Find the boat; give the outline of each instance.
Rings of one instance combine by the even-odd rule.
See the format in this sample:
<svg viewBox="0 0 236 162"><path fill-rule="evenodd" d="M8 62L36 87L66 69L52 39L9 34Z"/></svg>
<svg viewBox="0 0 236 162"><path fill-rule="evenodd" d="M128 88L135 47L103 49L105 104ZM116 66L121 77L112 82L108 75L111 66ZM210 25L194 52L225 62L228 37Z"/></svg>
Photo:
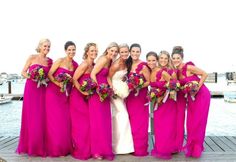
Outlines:
<svg viewBox="0 0 236 162"><path fill-rule="evenodd" d="M13 97L11 96L1 96L0 99L0 104L10 103L11 102Z"/></svg>
<svg viewBox="0 0 236 162"><path fill-rule="evenodd" d="M223 91L224 95L224 99L226 102L235 103L236 103L236 84L234 83L230 83L232 84L227 85L227 88L226 86L224 93Z"/></svg>
<svg viewBox="0 0 236 162"><path fill-rule="evenodd" d="M0 85L4 84L7 80L3 78L0 78Z"/></svg>
<svg viewBox="0 0 236 162"><path fill-rule="evenodd" d="M225 91L224 94L224 101L232 103L236 103L236 91Z"/></svg>

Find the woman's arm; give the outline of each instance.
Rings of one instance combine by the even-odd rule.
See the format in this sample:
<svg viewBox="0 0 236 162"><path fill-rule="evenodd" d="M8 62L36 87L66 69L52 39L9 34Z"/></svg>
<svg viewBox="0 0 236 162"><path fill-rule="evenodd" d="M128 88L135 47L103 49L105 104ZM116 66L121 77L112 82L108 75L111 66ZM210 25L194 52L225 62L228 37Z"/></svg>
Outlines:
<svg viewBox="0 0 236 162"><path fill-rule="evenodd" d="M59 59L53 63L53 64L48 73L48 76L51 81L52 82L57 85L57 86L62 87L62 84L55 80L55 79L53 75L55 71L59 68L62 61L63 61L62 57L61 59Z"/></svg>
<svg viewBox="0 0 236 162"><path fill-rule="evenodd" d="M113 75L117 72L119 68L119 64L116 62L114 62L111 67L110 67L108 76L107 80L109 85L110 85L111 89L113 87L112 83L112 79Z"/></svg>
<svg viewBox="0 0 236 162"><path fill-rule="evenodd" d="M78 81L79 78L85 73L88 68L88 63L84 62L80 65L79 65L75 72L73 76L73 83L77 90L81 92L82 94L87 95L89 94L85 92L82 92L80 89L81 86L79 82Z"/></svg>
<svg viewBox="0 0 236 162"><path fill-rule="evenodd" d="M91 79L96 83L98 84L97 81L97 77L96 79L97 72L98 74L105 65L106 65L107 61L107 59L103 56L99 58L96 63L90 75Z"/></svg>
<svg viewBox="0 0 236 162"><path fill-rule="evenodd" d="M168 82L171 80L171 77L168 72L164 71L163 70L162 75L163 79Z"/></svg>
<svg viewBox="0 0 236 162"><path fill-rule="evenodd" d="M191 71L189 72L193 74L200 75L201 77L199 83L199 90L200 88L204 83L204 82L206 79L208 75L206 72L195 66L189 65L188 64L187 70Z"/></svg>
<svg viewBox="0 0 236 162"><path fill-rule="evenodd" d="M150 72L148 68L146 67L148 66L144 66L144 67L141 72L143 74L146 81L143 86L144 87L148 87L150 83Z"/></svg>
<svg viewBox="0 0 236 162"><path fill-rule="evenodd" d="M30 77L30 76L27 71L28 71L29 68L32 63L32 61L35 56L33 55L31 55L27 60L21 73L21 75L25 78L29 79Z"/></svg>
<svg viewBox="0 0 236 162"><path fill-rule="evenodd" d="M176 72L173 72L171 76L171 79L177 79L177 75Z"/></svg>

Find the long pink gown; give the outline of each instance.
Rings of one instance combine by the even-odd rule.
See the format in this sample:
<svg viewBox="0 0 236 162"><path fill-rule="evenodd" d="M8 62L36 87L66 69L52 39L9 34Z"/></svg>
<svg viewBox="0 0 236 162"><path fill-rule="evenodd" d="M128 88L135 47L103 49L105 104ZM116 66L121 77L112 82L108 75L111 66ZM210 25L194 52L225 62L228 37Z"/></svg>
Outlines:
<svg viewBox="0 0 236 162"><path fill-rule="evenodd" d="M73 87L70 97L70 110L72 129L72 141L73 147L72 156L75 158L82 160L86 160L90 158L91 156L90 127L89 108L88 103L88 99L85 99L85 96L79 92L76 88L77 87ZM81 85L84 79L90 78L90 74L86 73L81 76L78 81Z"/></svg>
<svg viewBox="0 0 236 162"><path fill-rule="evenodd" d="M25 85L22 111L21 128L19 142L16 152L20 154L25 153L31 156L45 156L45 101L45 97L46 87L42 84L38 89L37 87L37 83L31 79L27 79ZM48 57L48 66L44 66L37 64L31 65L29 69L29 73L30 72L35 68L39 66L43 67L44 70L46 74L47 74L52 64L52 60Z"/></svg>
<svg viewBox="0 0 236 162"><path fill-rule="evenodd" d="M129 95L126 100L127 107L127 111L128 111L133 139L134 145L134 151L133 155L138 156L144 156L148 155L148 135L149 115L149 109L148 105L144 105L148 102L147 97L147 93L148 89L146 88L142 88L139 92L139 93L136 97L135 94L136 92L131 91ZM142 69L143 69L143 66L146 66L146 63L142 62L136 67L135 73L139 74Z"/></svg>
<svg viewBox="0 0 236 162"><path fill-rule="evenodd" d="M201 156L201 154L204 149L203 142L204 144L205 133L208 116L209 109L211 96L209 91L207 87L203 84L201 88L199 90L195 97L195 98L194 102L189 94L187 100L188 104L187 105L187 142L184 148L185 154L188 157L192 156L197 158ZM197 75L187 76L186 71L187 73L187 66L190 65L195 65L191 62L187 62L183 67L181 71L180 71L185 78L181 79L180 80L181 85L183 85L188 82L191 81L198 81L200 80L198 76Z"/></svg>
<svg viewBox="0 0 236 162"><path fill-rule="evenodd" d="M171 154L175 151L176 147L175 143L176 133L176 126L177 106L176 102L172 99L168 98L165 102L159 105L157 110L154 111L154 134L155 140L154 147L151 153L153 155L152 156L163 159L171 159ZM151 82L150 84L152 88L158 88L162 90L162 91L166 91L166 86L165 88L166 81L160 81L162 74L162 72L165 70L161 70L157 72L156 77L156 82Z"/></svg>
<svg viewBox="0 0 236 162"><path fill-rule="evenodd" d="M182 91L178 91L177 94L177 113L176 126L177 124L176 129L177 129L176 134L176 148L175 152L181 152L183 150L183 146L185 130L184 128L185 122L186 103L186 100Z"/></svg>
<svg viewBox="0 0 236 162"><path fill-rule="evenodd" d="M107 160L112 160L114 159L114 155L112 151L112 141L111 114L110 99L107 98L105 101L101 102L99 97L97 93L94 93L89 100L89 109L90 127L91 149L91 153L93 157L96 157L98 154ZM108 84L107 79L109 69L107 68L102 68L100 72L96 75L98 84L102 84L103 83Z"/></svg>
<svg viewBox="0 0 236 162"><path fill-rule="evenodd" d="M60 87L59 87L53 83L50 83L47 89L46 94L46 146L47 156L55 157L60 156L65 156L71 153L72 149L71 130L71 123L69 105L69 96L67 97L65 93L66 92L60 92ZM61 73L68 73L72 78L74 71L70 71L64 68L59 67L54 74L54 77ZM76 69L78 65L74 60L73 63L74 69Z"/></svg>

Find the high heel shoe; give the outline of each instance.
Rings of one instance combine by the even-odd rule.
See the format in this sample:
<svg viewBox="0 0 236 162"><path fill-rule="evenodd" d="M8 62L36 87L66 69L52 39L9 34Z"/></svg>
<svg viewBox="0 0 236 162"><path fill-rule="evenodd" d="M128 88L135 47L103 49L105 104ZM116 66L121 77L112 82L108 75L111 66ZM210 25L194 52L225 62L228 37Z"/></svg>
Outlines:
<svg viewBox="0 0 236 162"><path fill-rule="evenodd" d="M93 155L93 158L99 160L103 160L103 156L99 155L100 154L97 154Z"/></svg>

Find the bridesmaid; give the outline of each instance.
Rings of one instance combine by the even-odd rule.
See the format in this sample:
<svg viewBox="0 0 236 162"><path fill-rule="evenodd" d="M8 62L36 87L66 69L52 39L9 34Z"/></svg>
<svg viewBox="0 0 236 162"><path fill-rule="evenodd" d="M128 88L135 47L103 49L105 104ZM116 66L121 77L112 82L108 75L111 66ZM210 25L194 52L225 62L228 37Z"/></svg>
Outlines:
<svg viewBox="0 0 236 162"><path fill-rule="evenodd" d="M125 102L125 98L129 95L128 86L126 82L124 82L124 78L127 72L127 69L125 63L129 55L129 46L126 44L122 44L120 45L119 46L119 53L120 57L113 63L109 71L109 80L111 85L112 85L114 92L117 96L115 99L111 98L112 116L112 140L113 152L116 154L125 154L129 153L134 152L133 141L131 132L131 128L128 114Z"/></svg>
<svg viewBox="0 0 236 162"><path fill-rule="evenodd" d="M198 90L195 95L195 99L194 101L190 95L187 96L187 142L185 148L184 146L185 155L188 157L193 157L197 158L201 157L202 152L204 149L203 144L205 136L205 133L208 115L210 103L210 97L211 99L210 93L208 89L204 84L205 79L207 78L207 73L197 67L191 62L183 63L183 49L181 46L177 46L173 48L172 54L172 58L174 66L178 69L178 75L180 82L182 86L191 81L197 81L199 86L198 85ZM200 78L197 76L201 76Z"/></svg>
<svg viewBox="0 0 236 162"><path fill-rule="evenodd" d="M154 132L155 140L154 147L152 151L152 156L164 159L171 159L171 155L175 150L175 145L176 125L175 127L176 119L176 115L177 109L176 102L172 99L168 97L165 102L164 100L164 96L168 94L165 93L167 89L166 86L167 82L168 82L172 79L171 76L173 76L173 79L176 79L176 74L171 70L170 61L170 57L169 53L165 51L161 51L159 58L158 67L157 65L158 57L156 53L152 52L148 53L146 57L147 59L147 63L150 68L152 71L151 76L151 80L150 84L152 88L156 89L157 88L164 92L163 97L159 97L158 108L154 112Z"/></svg>
<svg viewBox="0 0 236 162"><path fill-rule="evenodd" d="M52 62L51 58L46 57L50 50L51 45L50 40L46 39L41 39L36 50L38 54L32 55L29 57L22 71L22 75L27 79L26 82L24 92L24 96L22 112L22 117L21 130L20 134L19 143L16 152L20 154L25 153L31 156L45 156L45 139L44 141L45 133L45 100L46 84L44 85L39 84L34 80L32 72L38 68L42 68L44 72L46 78L47 78L47 74L51 66Z"/></svg>
<svg viewBox="0 0 236 162"><path fill-rule="evenodd" d="M65 77L69 78L73 76L74 72L78 65L73 59L75 55L76 51L76 46L71 40L65 43L64 49L67 55L66 57L58 59L52 66L48 74L51 81L53 82L49 84L46 93L46 147L47 155L54 157L61 156L65 156L69 154L72 149L71 134L71 129L69 105L69 92L72 85L69 80L67 86L63 85L63 79L59 79Z"/></svg>
<svg viewBox="0 0 236 162"><path fill-rule="evenodd" d="M99 96L96 92L89 100L90 127L91 129L90 134L91 132L90 138L91 136L91 153L93 157L93 158L101 160L102 159L113 160L114 156L114 155L112 151L112 135L111 120L111 116L110 99L107 99L101 102ZM96 82L98 86L103 83L104 84L108 84L107 78L108 76L109 68L111 64L113 59L117 56L118 52L118 47L117 43L114 43L114 42L109 45L105 51L102 56L99 57L94 68L93 69L91 73L91 78Z"/></svg>
<svg viewBox="0 0 236 162"><path fill-rule="evenodd" d="M72 125L72 135L73 149L72 156L78 159L82 160L86 160L90 158L91 157L91 153L90 148L91 148L90 139L89 109L88 104L88 100L84 99L84 97L90 95L86 92L84 92L80 90L82 84L84 80L90 78L90 74L93 68L94 64L94 59L96 59L97 55L97 45L94 43L89 43L85 46L83 58L84 60L76 70L73 77L74 86L71 93L70 100L70 110Z"/></svg>
<svg viewBox="0 0 236 162"><path fill-rule="evenodd" d="M131 74L135 73L144 77L145 80L142 88L139 92L137 96L136 97L136 92L132 91L130 93L126 100L127 108L129 116L134 145L134 151L133 155L138 156L144 156L148 155L148 133L149 113L149 109L148 105L144 106L148 102L147 99L146 99L150 76L150 72L145 62L141 61L140 58L141 50L141 46L138 44L132 44L130 48L130 55L126 62L127 68L127 74L128 78L129 78Z"/></svg>

